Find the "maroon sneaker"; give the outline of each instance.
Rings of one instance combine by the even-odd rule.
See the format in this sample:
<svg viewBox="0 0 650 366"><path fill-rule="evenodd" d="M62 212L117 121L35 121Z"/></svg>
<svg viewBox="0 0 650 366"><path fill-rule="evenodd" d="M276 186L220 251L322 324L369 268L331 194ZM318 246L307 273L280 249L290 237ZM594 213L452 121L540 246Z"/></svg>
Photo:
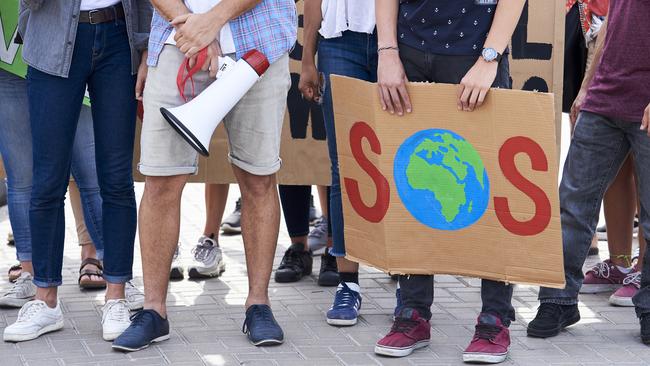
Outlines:
<svg viewBox="0 0 650 366"><path fill-rule="evenodd" d="M378 341L375 347L375 353L381 355L395 357L403 357L409 355L416 349L425 347L429 344L430 338L430 325L428 321L420 317L419 313L415 310L410 308L403 308L400 313L395 319L392 327L390 331L385 337Z"/></svg>
<svg viewBox="0 0 650 366"><path fill-rule="evenodd" d="M641 286L641 272L637 271L635 267L635 271L627 275L623 282L623 286L611 295L609 299L610 304L617 306L633 307L634 305L632 299L636 294L639 290Z"/></svg>
<svg viewBox="0 0 650 366"><path fill-rule="evenodd" d="M602 262L598 263L584 275L585 276L582 287L580 289L580 293L585 293L589 294L612 291L616 290L623 285L623 281L627 275L619 270L617 266L611 263L609 259Z"/></svg>
<svg viewBox="0 0 650 366"><path fill-rule="evenodd" d="M503 325L499 317L488 313L481 313L478 318L474 336L471 342L464 352L463 357L463 362L482 363L500 363L506 360L510 343L509 329Z"/></svg>

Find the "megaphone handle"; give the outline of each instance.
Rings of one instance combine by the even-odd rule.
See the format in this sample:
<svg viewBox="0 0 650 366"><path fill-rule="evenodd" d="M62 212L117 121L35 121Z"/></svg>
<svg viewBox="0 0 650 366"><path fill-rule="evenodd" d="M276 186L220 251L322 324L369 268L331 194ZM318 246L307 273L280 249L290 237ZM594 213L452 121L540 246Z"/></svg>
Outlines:
<svg viewBox="0 0 650 366"><path fill-rule="evenodd" d="M185 59L180 66L177 76L177 85L181 98L187 103L187 98L185 95L185 87L187 80L191 81L192 97L196 96L195 95L195 90L194 86L193 75L200 71L203 66L207 60L207 47L198 52L196 63L191 69L189 63L189 59ZM185 77L185 72L187 69L187 74Z"/></svg>

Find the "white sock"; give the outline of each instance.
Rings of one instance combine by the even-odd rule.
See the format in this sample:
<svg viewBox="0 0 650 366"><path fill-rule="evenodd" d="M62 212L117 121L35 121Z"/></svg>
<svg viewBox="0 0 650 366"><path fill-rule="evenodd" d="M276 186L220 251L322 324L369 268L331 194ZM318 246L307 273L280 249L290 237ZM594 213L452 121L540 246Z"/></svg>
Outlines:
<svg viewBox="0 0 650 366"><path fill-rule="evenodd" d="M625 274L632 272L633 268L629 268L623 267L616 265L617 269L621 272Z"/></svg>

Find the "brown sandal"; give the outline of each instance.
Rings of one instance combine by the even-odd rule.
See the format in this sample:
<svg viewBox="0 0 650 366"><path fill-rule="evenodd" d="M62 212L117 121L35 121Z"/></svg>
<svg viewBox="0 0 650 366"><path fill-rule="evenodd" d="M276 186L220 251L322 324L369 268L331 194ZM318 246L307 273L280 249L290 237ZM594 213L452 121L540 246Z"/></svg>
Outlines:
<svg viewBox="0 0 650 366"><path fill-rule="evenodd" d="M80 267L78 283L80 288L87 289L101 289L106 288L106 282L103 278L103 271L103 267L100 261L94 258L87 258L83 260ZM83 269L89 265L93 265L97 267L97 269ZM92 276L96 276L102 278L101 280L92 280Z"/></svg>
<svg viewBox="0 0 650 366"><path fill-rule="evenodd" d="M8 271L8 275L9 281L13 283L14 282L19 278L22 273L22 268L21 264L11 266Z"/></svg>

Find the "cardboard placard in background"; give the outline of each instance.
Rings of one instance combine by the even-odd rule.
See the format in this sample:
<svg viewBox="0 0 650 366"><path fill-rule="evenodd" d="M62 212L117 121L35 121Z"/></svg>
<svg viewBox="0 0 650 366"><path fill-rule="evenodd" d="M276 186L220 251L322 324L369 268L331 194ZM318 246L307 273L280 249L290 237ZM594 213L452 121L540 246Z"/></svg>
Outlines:
<svg viewBox="0 0 650 366"><path fill-rule="evenodd" d="M455 85L415 83L408 85L415 112L402 118L381 111L375 85L350 78L334 77L332 81L337 125L337 140L342 181L346 250L349 258L393 273L426 274L440 273L557 287L564 287L563 264L557 183L558 173L555 138L553 94L494 89L488 94L485 105L471 113L457 111Z"/></svg>

